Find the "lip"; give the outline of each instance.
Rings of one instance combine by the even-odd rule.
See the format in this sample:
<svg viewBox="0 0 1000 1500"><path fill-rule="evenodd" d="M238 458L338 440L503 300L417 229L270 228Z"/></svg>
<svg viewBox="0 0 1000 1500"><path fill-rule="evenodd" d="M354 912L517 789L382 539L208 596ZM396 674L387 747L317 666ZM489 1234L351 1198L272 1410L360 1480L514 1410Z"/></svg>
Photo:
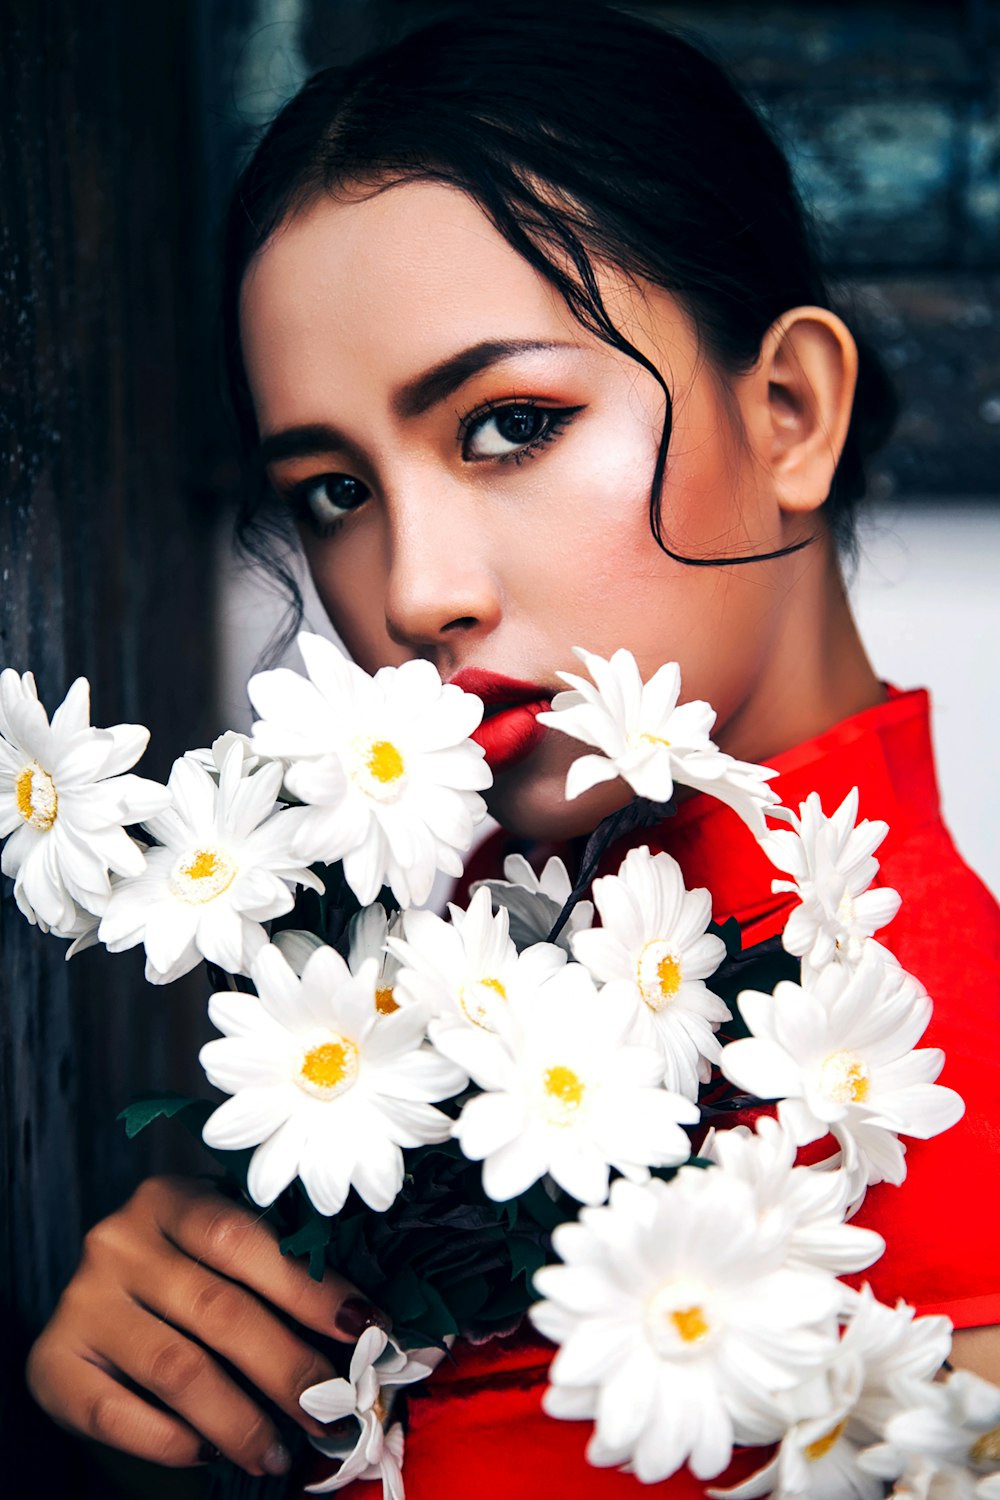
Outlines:
<svg viewBox="0 0 1000 1500"><path fill-rule="evenodd" d="M552 690L544 685L511 678L475 666L461 670L450 679L451 683L482 698L487 707L495 704L516 705L551 700Z"/></svg>
<svg viewBox="0 0 1000 1500"><path fill-rule="evenodd" d="M517 763L531 753L545 736L546 728L537 723L537 714L550 707L552 692L545 686L507 677L479 668L466 668L450 679L451 683L480 697L489 709L496 710L486 716L471 737L483 750L486 761L494 772Z"/></svg>

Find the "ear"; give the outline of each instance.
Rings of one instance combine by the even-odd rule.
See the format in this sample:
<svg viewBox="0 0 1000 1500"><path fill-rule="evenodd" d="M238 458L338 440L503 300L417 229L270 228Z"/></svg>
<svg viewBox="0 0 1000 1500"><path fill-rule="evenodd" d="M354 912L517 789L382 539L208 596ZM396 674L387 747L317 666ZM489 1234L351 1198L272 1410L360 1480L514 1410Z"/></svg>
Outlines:
<svg viewBox="0 0 1000 1500"><path fill-rule="evenodd" d="M758 407L756 428L760 456L771 470L779 509L791 514L817 510L827 499L849 426L857 378L858 354L855 341L843 320L830 310L819 306L798 306L783 313L769 328L762 343L761 358L754 373L759 400L766 403L766 414Z"/></svg>

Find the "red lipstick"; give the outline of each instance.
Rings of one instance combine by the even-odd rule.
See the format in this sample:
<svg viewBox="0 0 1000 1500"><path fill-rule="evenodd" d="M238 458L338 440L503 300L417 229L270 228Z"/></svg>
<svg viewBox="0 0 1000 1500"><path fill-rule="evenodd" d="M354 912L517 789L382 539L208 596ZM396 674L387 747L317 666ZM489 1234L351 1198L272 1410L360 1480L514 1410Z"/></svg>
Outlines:
<svg viewBox="0 0 1000 1500"><path fill-rule="evenodd" d="M476 694L486 703L486 715L471 737L484 751L486 761L494 772L518 762L530 753L545 735L545 727L537 723L536 714L550 707L552 692L544 686L506 677L477 667L460 670L450 681L465 691Z"/></svg>

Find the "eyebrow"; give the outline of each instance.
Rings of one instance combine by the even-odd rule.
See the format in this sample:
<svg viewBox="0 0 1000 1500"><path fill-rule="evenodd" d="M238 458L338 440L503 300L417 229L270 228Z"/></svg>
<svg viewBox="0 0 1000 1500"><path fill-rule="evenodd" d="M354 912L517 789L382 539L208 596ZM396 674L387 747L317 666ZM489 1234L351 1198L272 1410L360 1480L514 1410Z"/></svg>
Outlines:
<svg viewBox="0 0 1000 1500"><path fill-rule="evenodd" d="M565 340L494 339L482 341L446 358L402 386L393 396L391 407L400 418L411 419L421 415L452 394L475 375L497 363L518 354L579 346ZM336 450L354 453L355 445L334 427L324 422L281 430L263 439L258 450L258 461L262 468L282 459L308 456Z"/></svg>

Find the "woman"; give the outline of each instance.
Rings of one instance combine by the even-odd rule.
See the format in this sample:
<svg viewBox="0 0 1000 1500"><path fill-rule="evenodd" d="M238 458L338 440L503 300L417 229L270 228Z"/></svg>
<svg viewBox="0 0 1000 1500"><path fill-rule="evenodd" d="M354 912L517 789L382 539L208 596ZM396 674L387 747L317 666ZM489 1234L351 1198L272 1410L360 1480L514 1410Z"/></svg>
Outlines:
<svg viewBox="0 0 1000 1500"><path fill-rule="evenodd" d="M682 663L685 696L711 701L723 750L779 768L778 793L791 806L815 787L829 812L858 783L862 814L890 821L881 877L902 892L905 910L885 939L931 991L948 1082L967 1098L967 1121L940 1140L910 1146L910 1181L871 1192L858 1221L882 1228L891 1247L870 1278L881 1296L947 1311L960 1328L954 1360L1000 1376L1000 1277L989 1268L999 1226L990 1193L969 1193L995 1165L1000 918L993 900L956 854L939 815L923 694L887 689L872 669L849 612L837 556L865 487L865 460L892 425L894 400L876 358L833 307L782 153L719 67L681 38L595 4L514 7L434 25L348 69L319 73L276 118L233 197L226 242L225 352L236 417L265 482L242 518L246 543L278 569L274 528L292 516L321 600L354 658L368 670L425 656L449 679L472 668L498 679L483 739L496 778L487 802L508 835L537 846L572 841L629 798L622 782L605 783L567 804L562 792L574 745L512 705L550 699L577 643L604 655L626 645L646 676L668 658ZM309 1331L350 1342L381 1315L338 1278L312 1284L300 1265L278 1256L269 1229L198 1183L159 1178L89 1234L81 1267L32 1353L28 1376L37 1399L60 1422L164 1466L196 1465L217 1449L253 1474L285 1472L290 1459L258 1391L313 1433L297 1394L333 1371ZM470 1350L412 1401L406 1468L407 1494L634 1494L636 1480L584 1464L585 1425L552 1421L538 1407L550 1349L525 1333ZM780 931L789 903L770 894L772 870L732 811L696 796L646 841L677 854L689 886L708 885L719 917L737 915L749 942ZM499 874L496 842L470 875ZM670 1494L702 1493L682 1474Z"/></svg>

